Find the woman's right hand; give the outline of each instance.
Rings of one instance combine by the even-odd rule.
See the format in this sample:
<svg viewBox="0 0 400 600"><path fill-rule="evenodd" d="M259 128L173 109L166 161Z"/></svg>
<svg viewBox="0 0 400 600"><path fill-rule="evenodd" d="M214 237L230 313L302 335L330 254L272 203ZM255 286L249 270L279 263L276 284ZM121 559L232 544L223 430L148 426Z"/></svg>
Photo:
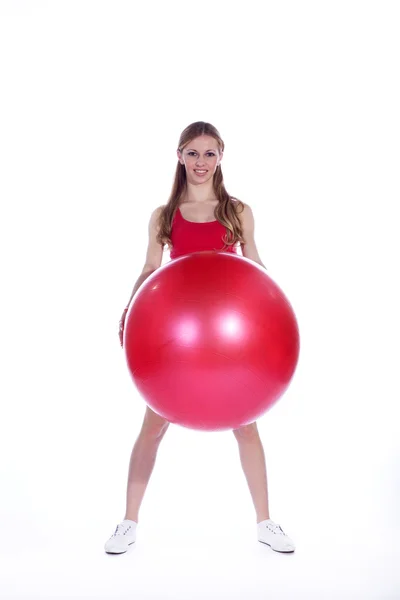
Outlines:
<svg viewBox="0 0 400 600"><path fill-rule="evenodd" d="M129 307L126 307L123 312L122 316L119 323L119 334L120 344L122 348L123 346L123 337L125 321L127 312Z"/></svg>

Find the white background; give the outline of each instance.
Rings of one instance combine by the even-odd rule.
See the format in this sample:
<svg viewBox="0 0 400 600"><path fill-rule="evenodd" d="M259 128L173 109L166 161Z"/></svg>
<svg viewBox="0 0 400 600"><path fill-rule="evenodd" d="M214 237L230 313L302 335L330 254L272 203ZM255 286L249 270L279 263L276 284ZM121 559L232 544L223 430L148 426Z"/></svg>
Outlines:
<svg viewBox="0 0 400 600"><path fill-rule="evenodd" d="M161 2L51 0L0 2L1 336L1 399L2 405L0 527L1 598L265 599L398 599L400 594L398 537L400 533L399 424L399 219L399 3L387 1ZM172 186L179 135L186 126L199 119L215 124L227 146L222 165L226 190L251 205L255 218L257 247L269 274L286 293L297 315L301 337L301 359L289 390L258 423L266 453L271 515L296 542L295 554L282 555L257 542L254 511L232 432L204 433L171 426L163 442L141 511L137 542L125 555L109 556L102 547L124 515L129 456L142 422L145 407L130 378L118 337L118 321L145 260L150 211L167 201Z"/></svg>

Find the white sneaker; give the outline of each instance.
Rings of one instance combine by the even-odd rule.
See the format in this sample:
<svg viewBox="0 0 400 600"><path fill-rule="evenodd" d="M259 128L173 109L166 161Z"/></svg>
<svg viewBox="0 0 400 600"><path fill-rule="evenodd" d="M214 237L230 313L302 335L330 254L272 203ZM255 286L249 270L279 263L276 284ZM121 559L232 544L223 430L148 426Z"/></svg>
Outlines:
<svg viewBox="0 0 400 600"><path fill-rule="evenodd" d="M130 520L125 520L118 524L114 533L105 544L104 548L107 553L115 553L117 554L127 552L129 545L133 544L136 540L136 534L137 522Z"/></svg>
<svg viewBox="0 0 400 600"><path fill-rule="evenodd" d="M268 545L274 550L280 552L293 552L295 549L295 544L283 531L281 527L270 519L257 523L258 541L259 541Z"/></svg>

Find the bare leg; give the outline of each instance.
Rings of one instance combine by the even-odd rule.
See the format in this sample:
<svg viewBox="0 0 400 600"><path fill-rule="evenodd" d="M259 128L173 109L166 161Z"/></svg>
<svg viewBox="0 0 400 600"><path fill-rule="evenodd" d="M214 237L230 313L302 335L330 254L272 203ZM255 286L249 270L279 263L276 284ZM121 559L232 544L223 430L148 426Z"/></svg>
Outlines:
<svg viewBox="0 0 400 600"><path fill-rule="evenodd" d="M235 430L233 432L238 442L239 451L241 463L249 488L256 512L257 523L270 518L269 514L268 495L267 476L264 449L259 435L256 422L250 424Z"/></svg>
<svg viewBox="0 0 400 600"><path fill-rule="evenodd" d="M159 445L170 423L158 415L151 409L147 406L142 428L132 450L130 461L127 488L127 492L126 513L124 518L138 522L140 507L154 466Z"/></svg>

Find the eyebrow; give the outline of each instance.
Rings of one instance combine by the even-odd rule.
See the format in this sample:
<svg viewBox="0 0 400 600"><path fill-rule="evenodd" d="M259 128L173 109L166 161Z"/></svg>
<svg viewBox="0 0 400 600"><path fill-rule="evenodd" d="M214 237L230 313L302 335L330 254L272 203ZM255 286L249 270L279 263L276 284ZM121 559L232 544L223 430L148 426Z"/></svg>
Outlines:
<svg viewBox="0 0 400 600"><path fill-rule="evenodd" d="M214 149L209 149L204 152L207 152L212 151L216 152L216 150ZM197 152L197 150L193 149L187 149L187 151L193 151Z"/></svg>

